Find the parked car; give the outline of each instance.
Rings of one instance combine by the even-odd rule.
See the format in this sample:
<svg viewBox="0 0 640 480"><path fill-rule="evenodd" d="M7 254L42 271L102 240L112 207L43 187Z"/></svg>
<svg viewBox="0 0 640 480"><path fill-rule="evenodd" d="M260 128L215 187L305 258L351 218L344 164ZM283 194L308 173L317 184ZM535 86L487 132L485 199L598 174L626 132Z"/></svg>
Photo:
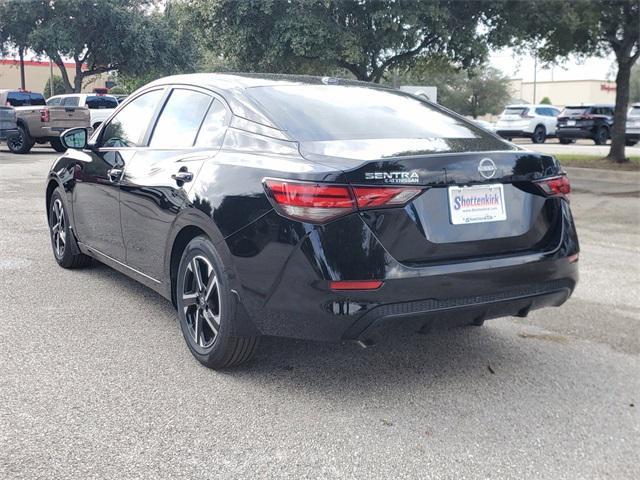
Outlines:
<svg viewBox="0 0 640 480"><path fill-rule="evenodd" d="M90 117L89 110L83 107L59 106L47 106L42 94L18 90L0 90L0 105L10 106L15 110L17 127L17 133L7 138L7 147L14 153L23 154L29 152L36 142L41 144L49 142L56 151L61 152L65 150L60 140L60 134L67 129L74 127L85 127L90 128Z"/></svg>
<svg viewBox="0 0 640 480"><path fill-rule="evenodd" d="M127 94L114 94L113 97L115 97L119 104L124 102L129 95Z"/></svg>
<svg viewBox="0 0 640 480"><path fill-rule="evenodd" d="M614 105L580 105L578 106L566 106L558 118L558 137L561 144L568 144L580 138L592 139L596 145L604 145L610 137L610 131L613 124L614 116Z"/></svg>
<svg viewBox="0 0 640 480"><path fill-rule="evenodd" d="M570 182L555 157L525 150L504 141L440 106L397 90L362 82L301 76L222 74L191 74L159 79L136 91L88 141L86 128L67 130L61 140L70 149L52 165L45 190L53 257L64 269L86 265L94 258L150 287L174 302L185 341L196 359L212 369L232 366L250 359L261 335L371 344L391 327L425 331L437 325L481 324L487 319L509 315L525 316L533 309L564 304L577 283L578 241L567 198Z"/></svg>
<svg viewBox="0 0 640 480"><path fill-rule="evenodd" d="M17 134L18 133L17 126L16 115L15 110L11 107L0 106L0 141L7 141L7 139Z"/></svg>
<svg viewBox="0 0 640 480"><path fill-rule="evenodd" d="M539 104L541 105L520 104L522 105L508 105L500 116L496 124L496 130L497 134L509 140L519 137L531 138L533 143L544 143L548 137L556 136L557 115L561 112L558 108L549 105Z"/></svg>
<svg viewBox="0 0 640 480"><path fill-rule="evenodd" d="M627 146L633 146L640 141L640 103L634 103L629 110L626 125L625 138Z"/></svg>
<svg viewBox="0 0 640 480"><path fill-rule="evenodd" d="M91 126L95 129L114 112L118 105L118 101L114 96L103 94L95 94L69 94L53 96L48 99L46 103L50 106L56 106L61 105L66 107L69 106L75 107L79 106L88 108L90 112L90 120Z"/></svg>

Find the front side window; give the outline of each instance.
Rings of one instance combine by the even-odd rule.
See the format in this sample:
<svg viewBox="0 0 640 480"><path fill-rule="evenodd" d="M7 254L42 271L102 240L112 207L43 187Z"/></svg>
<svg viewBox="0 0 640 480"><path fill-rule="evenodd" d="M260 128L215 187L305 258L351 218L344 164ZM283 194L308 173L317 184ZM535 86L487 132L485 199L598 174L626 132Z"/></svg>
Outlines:
<svg viewBox="0 0 640 480"><path fill-rule="evenodd" d="M153 131L149 146L153 148L185 148L193 146L201 124L213 98L207 94L191 90L181 89L174 89L165 105Z"/></svg>
<svg viewBox="0 0 640 480"><path fill-rule="evenodd" d="M56 106L60 105L61 101L61 98L57 97L59 98L52 98L48 100L47 101L47 105L52 106Z"/></svg>
<svg viewBox="0 0 640 480"><path fill-rule="evenodd" d="M143 140L143 137L153 117L155 111L163 95L164 90L154 90L138 97L123 108L109 123L105 128L102 135L101 147L133 147L140 146Z"/></svg>

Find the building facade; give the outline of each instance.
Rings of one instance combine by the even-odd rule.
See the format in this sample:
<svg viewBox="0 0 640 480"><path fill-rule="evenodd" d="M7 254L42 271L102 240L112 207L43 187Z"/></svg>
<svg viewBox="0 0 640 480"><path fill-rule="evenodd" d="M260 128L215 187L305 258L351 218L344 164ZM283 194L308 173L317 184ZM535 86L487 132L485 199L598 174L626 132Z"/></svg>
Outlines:
<svg viewBox="0 0 640 480"><path fill-rule="evenodd" d="M25 89L31 91L41 93L46 97L50 96L49 92L44 91L46 84L50 77L51 71L49 61L29 60L25 60ZM21 84L20 79L20 65L18 60L10 59L0 59L0 89L15 89L20 88ZM82 90L84 92L92 92L94 88L105 87L106 75L97 75L86 80ZM75 64L66 62L65 67L71 81L75 75ZM59 68L53 63L53 76L61 76Z"/></svg>
<svg viewBox="0 0 640 480"><path fill-rule="evenodd" d="M534 82L525 82L520 79L512 79L510 85L513 103L538 103L545 97L549 98L552 104L559 107L592 103L615 104L616 86L615 82L600 80L573 80L551 81L540 81L535 83L535 98L534 94Z"/></svg>

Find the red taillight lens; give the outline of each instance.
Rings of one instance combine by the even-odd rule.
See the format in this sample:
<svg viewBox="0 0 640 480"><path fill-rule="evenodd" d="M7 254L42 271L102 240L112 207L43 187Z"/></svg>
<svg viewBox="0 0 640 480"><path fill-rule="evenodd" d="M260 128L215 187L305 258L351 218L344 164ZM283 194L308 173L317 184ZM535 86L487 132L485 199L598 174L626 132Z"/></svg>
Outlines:
<svg viewBox="0 0 640 480"><path fill-rule="evenodd" d="M49 122L50 120L50 114L49 110L45 108L45 109L40 110L40 118L41 122Z"/></svg>
<svg viewBox="0 0 640 480"><path fill-rule="evenodd" d="M267 190L281 212L286 216L296 219L319 223L325 222L331 219L356 210L356 204L347 185L329 185L313 183L308 183L269 179L264 182Z"/></svg>
<svg viewBox="0 0 640 480"><path fill-rule="evenodd" d="M351 187L347 185L326 184L275 179L265 179L264 184L267 192L277 210L282 214L288 217L313 223L323 223L343 215L362 209L399 206L403 205L419 194L422 190L415 187L384 187L362 186Z"/></svg>
<svg viewBox="0 0 640 480"><path fill-rule="evenodd" d="M556 196L567 197L571 192L571 188L569 180L565 174L560 176L551 178L535 182L544 192L548 196Z"/></svg>
<svg viewBox="0 0 640 480"><path fill-rule="evenodd" d="M383 283L382 281L375 280L373 281L335 281L329 282L330 289L335 290L373 290L377 289L381 287Z"/></svg>

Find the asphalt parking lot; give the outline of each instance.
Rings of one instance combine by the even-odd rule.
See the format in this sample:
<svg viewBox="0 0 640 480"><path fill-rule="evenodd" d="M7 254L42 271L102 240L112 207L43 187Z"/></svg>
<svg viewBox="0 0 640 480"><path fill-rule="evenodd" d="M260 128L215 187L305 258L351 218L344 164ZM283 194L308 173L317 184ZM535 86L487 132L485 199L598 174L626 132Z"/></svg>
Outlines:
<svg viewBox="0 0 640 480"><path fill-rule="evenodd" d="M572 202L581 242L581 282L572 299L563 307L535 312L527 319L507 318L489 321L484 326L395 337L365 351L352 344L338 345L269 338L263 341L254 361L241 369L220 373L199 366L186 348L170 302L104 265L71 272L58 267L51 254L44 209L43 181L55 154L42 148L27 156L11 155L2 144L0 151L0 470L1 479L258 478L395 478L638 479L640 474L640 178L634 171L611 174L570 170L574 176Z"/></svg>

